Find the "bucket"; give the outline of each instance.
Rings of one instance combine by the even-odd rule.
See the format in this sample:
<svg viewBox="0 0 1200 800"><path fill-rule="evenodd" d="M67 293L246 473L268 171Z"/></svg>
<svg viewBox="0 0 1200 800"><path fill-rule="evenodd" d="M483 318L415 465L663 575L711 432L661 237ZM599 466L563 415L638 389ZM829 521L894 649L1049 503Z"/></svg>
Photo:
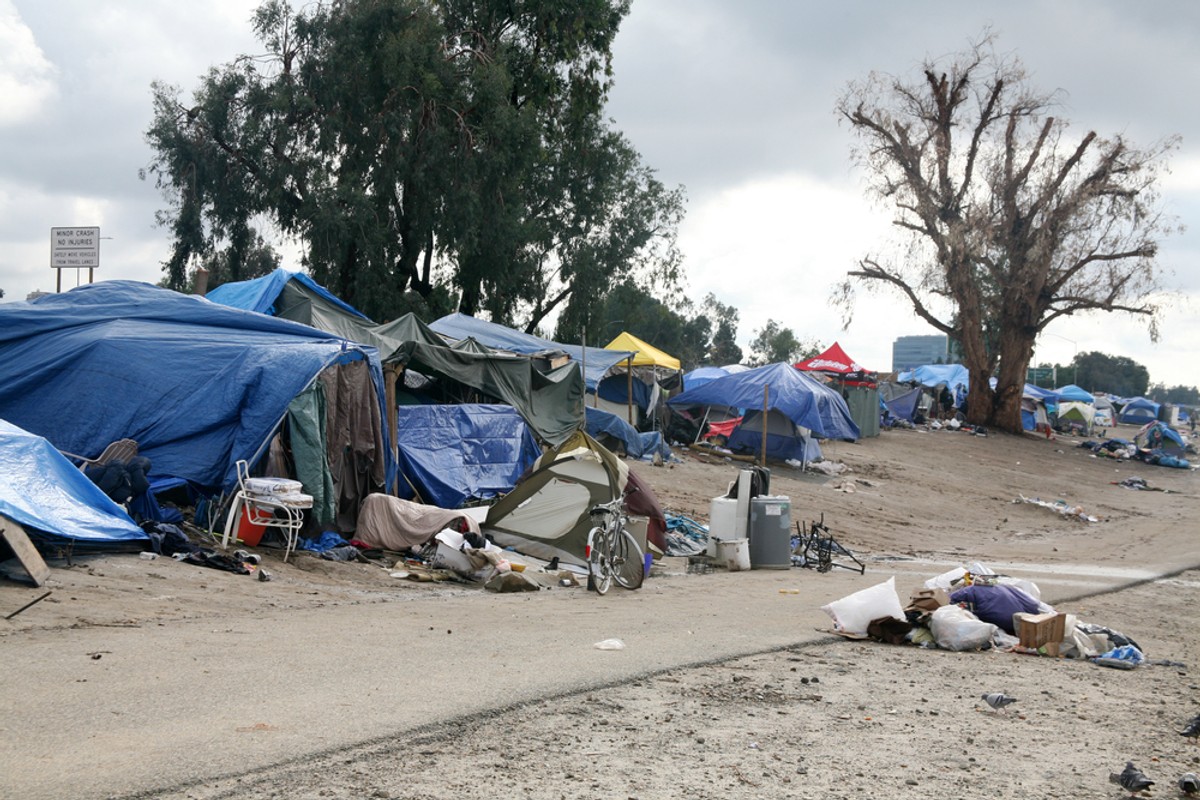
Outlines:
<svg viewBox="0 0 1200 800"><path fill-rule="evenodd" d="M737 525L738 503L736 499L721 496L712 498L710 509L707 554L712 557L717 557L717 541L722 540L731 540L738 536Z"/></svg>
<svg viewBox="0 0 1200 800"><path fill-rule="evenodd" d="M742 538L721 541L717 543L718 562L724 564L730 572L736 571L749 570L751 565L750 560L749 539Z"/></svg>
<svg viewBox="0 0 1200 800"><path fill-rule="evenodd" d="M255 547L259 545L266 529L265 525L254 524L249 520L246 507L239 508L239 518L236 531L236 539L248 546Z"/></svg>

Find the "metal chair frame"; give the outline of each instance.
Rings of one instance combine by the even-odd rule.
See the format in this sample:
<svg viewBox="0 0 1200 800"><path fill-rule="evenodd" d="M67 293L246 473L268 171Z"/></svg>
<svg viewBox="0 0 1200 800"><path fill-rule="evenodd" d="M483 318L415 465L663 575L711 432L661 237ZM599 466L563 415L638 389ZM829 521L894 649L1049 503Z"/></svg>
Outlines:
<svg viewBox="0 0 1200 800"><path fill-rule="evenodd" d="M282 497L248 491L246 485L249 475L248 462L239 459L236 463L239 489L233 497L226 520L221 547L226 548L231 537L236 541L234 526L244 511L246 521L255 525L276 527L285 537L284 563L296 548L299 532L304 524L303 507ZM311 496L301 495L309 500L307 507L311 507ZM278 514L279 510L283 512L282 518Z"/></svg>

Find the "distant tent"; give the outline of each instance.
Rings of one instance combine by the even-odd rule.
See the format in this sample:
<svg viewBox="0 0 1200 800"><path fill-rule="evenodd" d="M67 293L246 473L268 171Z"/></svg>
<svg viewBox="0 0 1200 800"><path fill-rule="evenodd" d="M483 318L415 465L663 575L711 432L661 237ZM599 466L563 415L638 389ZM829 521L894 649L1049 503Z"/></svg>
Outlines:
<svg viewBox="0 0 1200 800"><path fill-rule="evenodd" d="M528 355L550 355L562 353L586 368L585 377L586 387L593 390L600 379L615 365L631 356L631 352L623 351L619 352L596 347L583 348L578 345L562 344L521 332L505 326L459 313L452 313L429 324L432 330L455 341L471 337L493 349Z"/></svg>
<svg viewBox="0 0 1200 800"><path fill-rule="evenodd" d="M515 489L490 508L483 528L500 546L510 546L522 553L547 560L557 557L564 563L585 567L585 544L591 526L590 509L598 503L607 502L633 485L636 489L625 498L628 511L650 518L648 541L665 553L665 518L651 490L633 474L623 462L585 433L579 432L567 442L546 452Z"/></svg>
<svg viewBox="0 0 1200 800"><path fill-rule="evenodd" d="M400 496L412 498L414 487L422 502L448 509L457 509L469 500L489 500L510 492L519 478L536 460L541 451L518 412L509 405L458 404L405 406L398 409L397 429L400 470L407 480L400 483Z"/></svg>
<svg viewBox="0 0 1200 800"><path fill-rule="evenodd" d="M1081 425L1085 433L1091 433L1094 424L1095 410L1091 404L1079 401L1064 401L1058 404L1057 418L1061 427L1063 423Z"/></svg>
<svg viewBox="0 0 1200 800"><path fill-rule="evenodd" d="M613 366L596 386L590 405L624 417L633 424L642 428L648 419L653 418L666 394L681 387L682 371L680 361L624 330L608 344L604 349L620 352L633 352L632 357ZM634 407L638 411L631 415Z"/></svg>
<svg viewBox="0 0 1200 800"><path fill-rule="evenodd" d="M926 387L934 387L945 384L956 395L960 388L964 391L969 388L969 373L966 367L960 364L922 365L910 371L899 373L897 380L903 383L913 382Z"/></svg>
<svg viewBox="0 0 1200 800"><path fill-rule="evenodd" d="M696 388L710 381L733 373L726 368L722 367L699 367L683 375L683 386L684 390Z"/></svg>
<svg viewBox="0 0 1200 800"><path fill-rule="evenodd" d="M1157 419L1161 408L1160 404L1144 397L1138 397L1129 400L1122 408L1119 417L1120 423L1141 425Z"/></svg>
<svg viewBox="0 0 1200 800"><path fill-rule="evenodd" d="M797 369L813 372L819 372L833 376L848 384L860 383L875 384L875 373L868 371L848 356L838 343L836 342L820 354L799 362L794 365Z"/></svg>
<svg viewBox="0 0 1200 800"><path fill-rule="evenodd" d="M753 444L738 437L739 442L757 452L762 449L761 438L764 423L760 420L764 401L764 386L768 410L777 410L779 415L768 415L766 426L768 437L767 454L775 457L805 459L804 440L808 432L819 438L857 440L860 434L843 399L837 392L787 363L777 363L720 378L684 392L668 401L670 405L720 405L748 409L740 428L758 432L759 442ZM792 430L780 430L780 424L772 419L780 415L792 424ZM736 428L730 440L732 445L739 432Z"/></svg>
<svg viewBox="0 0 1200 800"><path fill-rule="evenodd" d="M78 553L119 550L142 550L148 543L148 537L126 512L45 439L0 419L0 515L20 524L42 551L54 553L63 548Z"/></svg>
<svg viewBox="0 0 1200 800"><path fill-rule="evenodd" d="M921 388L892 383L880 384L880 402L883 409L894 418L898 420L914 421L918 411L923 392Z"/></svg>
<svg viewBox="0 0 1200 800"><path fill-rule="evenodd" d="M1078 402L1094 405L1095 396L1076 385L1071 384L1055 389L1055 392L1058 396L1060 400Z"/></svg>
<svg viewBox="0 0 1200 800"><path fill-rule="evenodd" d="M1052 390L1042 389L1035 385L1026 383L1023 387L1021 406L1022 426L1025 431L1034 431L1049 434L1050 430L1047 403L1055 403L1058 397Z"/></svg>
<svg viewBox="0 0 1200 800"><path fill-rule="evenodd" d="M1187 444L1179 433L1164 423L1156 420L1144 425L1135 435L1134 440L1137 447L1147 450L1161 450L1164 454L1180 458L1187 452Z"/></svg>
<svg viewBox="0 0 1200 800"><path fill-rule="evenodd" d="M876 373L868 371L848 356L837 341L821 354L797 363L795 368L809 372L819 372L833 379L846 402L854 421L863 437L873 437L879 434L880 412Z"/></svg>

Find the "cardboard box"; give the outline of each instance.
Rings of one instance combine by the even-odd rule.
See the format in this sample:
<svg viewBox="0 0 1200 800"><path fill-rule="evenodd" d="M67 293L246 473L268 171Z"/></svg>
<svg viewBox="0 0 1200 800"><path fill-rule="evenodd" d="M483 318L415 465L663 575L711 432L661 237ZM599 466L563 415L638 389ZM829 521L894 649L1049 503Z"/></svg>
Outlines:
<svg viewBox="0 0 1200 800"><path fill-rule="evenodd" d="M1034 615L1021 613L1014 615L1020 646L1032 649L1044 648L1048 655L1057 656L1059 647L1065 636L1066 613L1046 613Z"/></svg>

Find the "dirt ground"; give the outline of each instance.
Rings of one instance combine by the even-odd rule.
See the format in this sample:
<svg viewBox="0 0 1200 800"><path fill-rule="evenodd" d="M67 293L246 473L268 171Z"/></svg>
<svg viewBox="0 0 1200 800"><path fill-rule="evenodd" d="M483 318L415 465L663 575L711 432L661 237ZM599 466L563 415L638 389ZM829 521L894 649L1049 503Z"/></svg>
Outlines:
<svg viewBox="0 0 1200 800"><path fill-rule="evenodd" d="M950 796L967 792L1002 798L1120 796L1105 777L1131 759L1158 782L1154 796L1174 796L1177 775L1200 766L1200 747L1176 732L1200 710L1200 684L1189 671L1200 655L1193 612L1200 595L1196 473L1097 458L1071 438L1046 439L941 431L893 431L859 443L828 443L824 456L850 468L835 478L776 466L770 490L791 497L794 520L824 518L837 537L876 568L890 561L928 563L930 576L951 563L1023 564L1066 575L1079 566L1169 576L1101 594L1062 586L1051 600L1060 608L1128 633L1160 664L1125 672L1081 662L1001 653L956 653L818 637L814 642L505 710L495 715L451 722L389 741L161 796L188 797L574 798ZM374 565L327 562L303 553L286 565L264 547L271 583L133 555L93 557L55 565L50 598L0 625L0 647L17 646L46 632L99 626L130 627L230 616L261 603L302 625L305 609L334 605L406 602L435 604L448 594L474 593L485 604L493 597L475 587L398 580ZM712 496L723 493L740 465L681 454L681 464L632 466L650 483L665 509L705 521ZM1090 525L1017 500L1021 496L1066 501L1101 520ZM30 588L0 580L0 611L8 613L30 599ZM1006 691L1020 701L1005 713L992 712L978 698L986 691ZM1133 474L1166 491L1134 491L1114 484ZM825 616L812 607L802 618L810 634ZM672 579L705 582L702 574Z"/></svg>

